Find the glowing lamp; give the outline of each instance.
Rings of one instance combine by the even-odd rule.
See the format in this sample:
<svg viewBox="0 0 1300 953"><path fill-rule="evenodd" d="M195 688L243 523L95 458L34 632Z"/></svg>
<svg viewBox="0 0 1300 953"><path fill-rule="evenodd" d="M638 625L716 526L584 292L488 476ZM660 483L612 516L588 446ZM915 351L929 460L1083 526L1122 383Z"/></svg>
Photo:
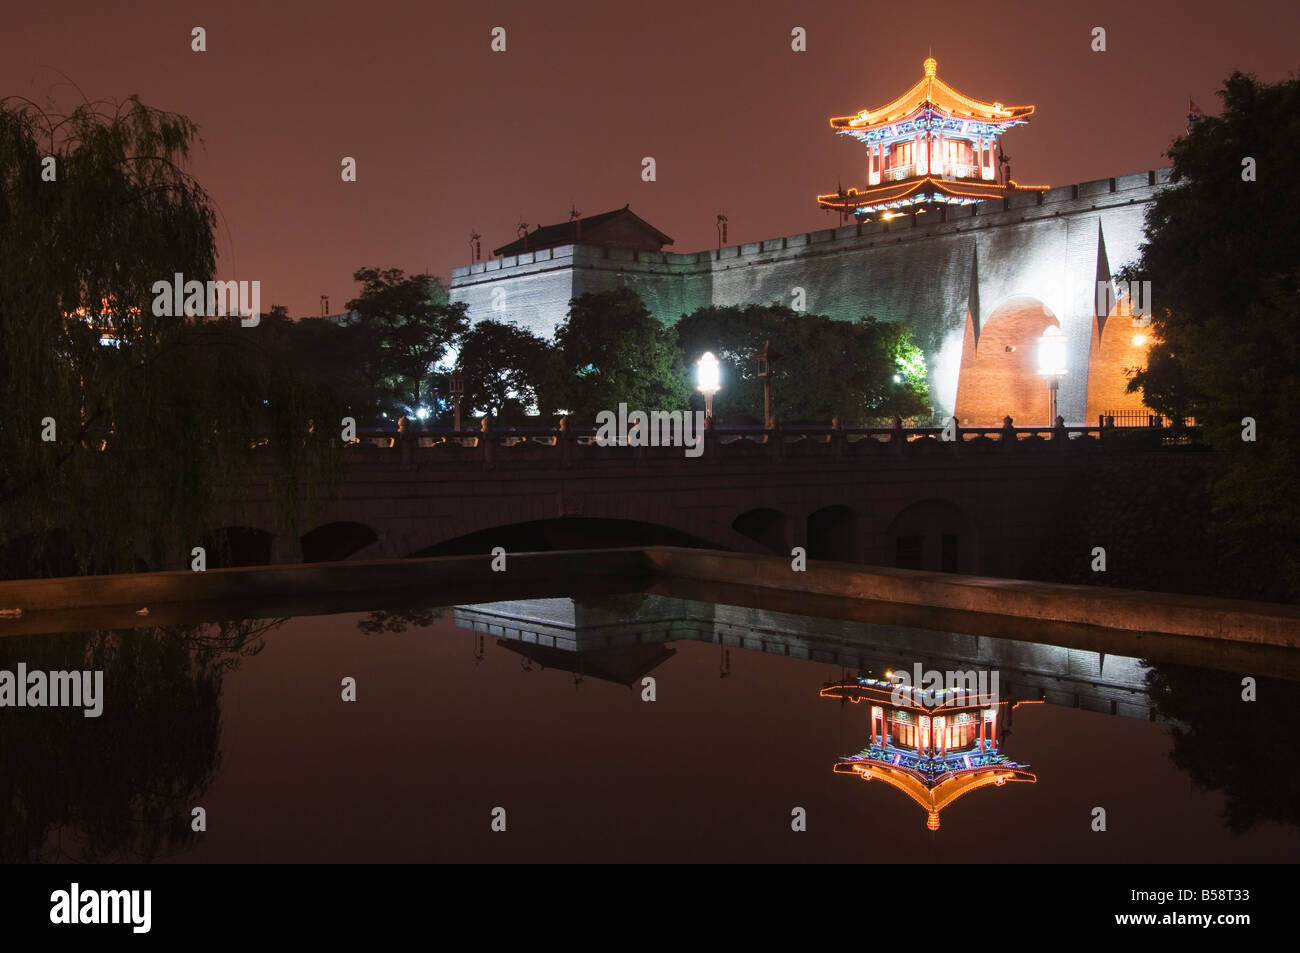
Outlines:
<svg viewBox="0 0 1300 953"><path fill-rule="evenodd" d="M720 389L719 376L719 362L711 352L705 352L697 362L697 389L705 396L705 413L706 419L711 420L713 395Z"/></svg>
<svg viewBox="0 0 1300 953"><path fill-rule="evenodd" d="M1050 379L1067 375L1066 362L1066 337L1058 326L1049 326L1038 340L1038 373Z"/></svg>
<svg viewBox="0 0 1300 953"><path fill-rule="evenodd" d="M720 388L719 379L719 362L711 352L705 352L697 362L697 389L707 396L717 392Z"/></svg>

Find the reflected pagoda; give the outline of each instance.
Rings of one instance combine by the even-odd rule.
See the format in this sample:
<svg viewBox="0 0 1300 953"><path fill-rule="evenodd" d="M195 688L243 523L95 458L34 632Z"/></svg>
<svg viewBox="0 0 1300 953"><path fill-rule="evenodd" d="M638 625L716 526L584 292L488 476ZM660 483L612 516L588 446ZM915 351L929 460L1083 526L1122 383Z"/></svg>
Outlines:
<svg viewBox="0 0 1300 953"><path fill-rule="evenodd" d="M928 830L939 830L941 810L965 794L988 785L1000 787L1009 781L1036 782L1036 776L1001 754L999 739L1009 712L1008 703L970 693L926 690L902 684L896 677L888 680L861 677L825 686L819 695L869 705L871 733L869 745L857 754L843 758L832 767L835 773L856 775L865 780L881 780L909 796L926 811Z"/></svg>
<svg viewBox="0 0 1300 953"><path fill-rule="evenodd" d="M862 220L882 218L1002 198L1015 190L1046 190L1047 185L1019 185L1010 179L1010 170L996 143L1003 131L1027 122L1035 106L1004 106L1001 102L985 103L963 95L937 77L937 60L928 57L923 64L923 79L894 101L876 109L864 109L854 115L829 119L832 129L865 143L868 153L868 183L865 189L852 188L816 197L820 207ZM996 168L1000 160L1005 170L1001 175Z"/></svg>

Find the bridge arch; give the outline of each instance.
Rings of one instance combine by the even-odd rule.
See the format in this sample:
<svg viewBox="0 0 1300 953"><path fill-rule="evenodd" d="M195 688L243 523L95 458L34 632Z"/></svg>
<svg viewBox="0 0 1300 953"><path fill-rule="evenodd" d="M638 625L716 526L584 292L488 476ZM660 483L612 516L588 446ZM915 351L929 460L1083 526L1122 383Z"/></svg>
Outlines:
<svg viewBox="0 0 1300 953"><path fill-rule="evenodd" d="M317 527L302 536L300 540L303 562L318 562L343 560L377 541L379 536L374 529L363 523L352 521L334 521Z"/></svg>
<svg viewBox="0 0 1300 953"><path fill-rule="evenodd" d="M736 517L731 526L737 532L762 546L766 550L777 554L788 555L794 545L793 523L789 516L775 509L764 507L749 510Z"/></svg>
<svg viewBox="0 0 1300 953"><path fill-rule="evenodd" d="M409 551L409 557L484 554L499 546L510 552L537 552L561 550L660 545L696 548L718 548L716 543L668 526L637 520L600 517L563 516L502 524L430 542Z"/></svg>
<svg viewBox="0 0 1300 953"><path fill-rule="evenodd" d="M274 562L275 535L265 530L241 525L232 525L209 531L203 538L207 568L221 568L270 565Z"/></svg>
<svg viewBox="0 0 1300 953"><path fill-rule="evenodd" d="M948 500L933 498L914 502L903 509L891 522L886 532L888 552L894 566L899 568L956 573L976 573L978 565L978 542L974 523L960 506Z"/></svg>
<svg viewBox="0 0 1300 953"><path fill-rule="evenodd" d="M857 512L849 507L841 505L832 505L816 510L807 517L807 550L808 558L846 562L859 562L861 558Z"/></svg>
<svg viewBox="0 0 1300 953"><path fill-rule="evenodd" d="M1037 340L1049 326L1060 326L1057 318L1042 300L1030 295L1015 295L1002 302L982 324L977 342L970 322L959 371L955 415L963 426L1000 426L1005 416L1011 416L1019 426L1049 425L1047 388L1037 369Z"/></svg>

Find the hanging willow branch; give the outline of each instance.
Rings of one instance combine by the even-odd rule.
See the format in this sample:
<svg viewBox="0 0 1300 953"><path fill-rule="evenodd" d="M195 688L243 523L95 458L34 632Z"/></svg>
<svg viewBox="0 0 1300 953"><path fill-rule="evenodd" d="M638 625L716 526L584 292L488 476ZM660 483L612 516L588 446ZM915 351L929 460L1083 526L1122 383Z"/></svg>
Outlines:
<svg viewBox="0 0 1300 953"><path fill-rule="evenodd" d="M147 107L133 97L120 104L86 103L65 115L50 115L23 99L0 100L0 445L0 577L135 569L141 556L156 569L178 565L207 532L223 485L246 482L251 469L267 470L283 526L292 532L303 513L302 484L336 485L340 464L338 429L309 423L339 420L343 414L327 383L296 373L274 336L231 319L154 315L152 285L180 273L187 280L208 281L216 275L215 204L185 168L198 127L185 117ZM104 347L89 321L109 319L120 346ZM253 449L254 435L270 437L266 449ZM54 179L42 175L53 157ZM53 421L55 440L42 440Z"/></svg>

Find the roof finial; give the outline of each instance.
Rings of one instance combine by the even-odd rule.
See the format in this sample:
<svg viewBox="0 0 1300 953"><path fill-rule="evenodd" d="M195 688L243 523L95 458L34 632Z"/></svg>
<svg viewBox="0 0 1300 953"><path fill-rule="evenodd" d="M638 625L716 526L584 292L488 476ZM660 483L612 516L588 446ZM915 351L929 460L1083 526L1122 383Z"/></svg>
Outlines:
<svg viewBox="0 0 1300 953"><path fill-rule="evenodd" d="M937 62L932 56L928 56L923 65L924 75L928 78L933 78L937 73Z"/></svg>

